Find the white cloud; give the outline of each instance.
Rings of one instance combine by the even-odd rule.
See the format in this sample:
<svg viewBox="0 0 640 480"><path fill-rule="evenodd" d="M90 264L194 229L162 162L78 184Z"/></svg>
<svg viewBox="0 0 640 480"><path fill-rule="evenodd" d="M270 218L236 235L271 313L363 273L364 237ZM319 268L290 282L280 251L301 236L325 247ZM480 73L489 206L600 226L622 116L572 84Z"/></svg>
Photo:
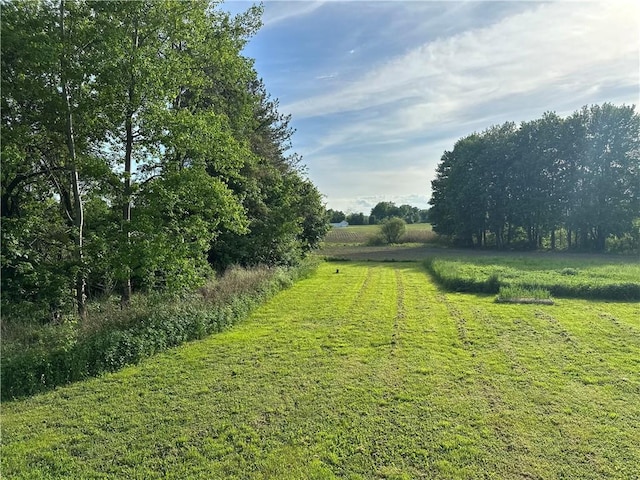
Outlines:
<svg viewBox="0 0 640 480"><path fill-rule="evenodd" d="M298 118L321 116L362 109L402 101L410 104L398 110L399 129L419 129L443 119L450 119L478 104L516 94L525 94L546 88L565 89L570 94L603 82L616 81L620 86L638 84L638 31L640 8L634 3L590 3L558 3L533 5L531 10L506 18L490 27L474 30L428 43L373 69L358 80L330 92L283 106L283 110L291 113Z"/></svg>
<svg viewBox="0 0 640 480"><path fill-rule="evenodd" d="M294 140L308 165L310 177L327 198L329 208L366 212L381 200L426 206L435 167L444 149L450 149L460 136L507 120L518 121L539 117L545 110L554 110L563 116L587 103L612 102L638 103L640 47L640 6L630 2L592 2L532 3L499 11L500 21L495 21L495 14L477 18L486 4L459 2L446 6L428 2L402 2L403 13L397 15L375 35L374 49L393 39L400 45L416 45L415 38L423 43L393 58L374 55L361 30L369 27L365 21L348 41L335 46L335 58L307 71L305 79L287 77L297 87L308 81L322 94L311 94L304 87L296 90L301 99L281 106L280 111L293 114L293 124L298 130ZM272 19L279 21L315 11L322 4L309 4L307 8L287 2L290 13L271 11ZM359 60L375 58L377 63L362 64ZM425 41L437 31L440 37ZM354 45L356 55L347 55ZM437 28L443 24L451 24L451 28ZM434 16L441 8L445 9L440 16ZM379 9L389 8L380 2Z"/></svg>

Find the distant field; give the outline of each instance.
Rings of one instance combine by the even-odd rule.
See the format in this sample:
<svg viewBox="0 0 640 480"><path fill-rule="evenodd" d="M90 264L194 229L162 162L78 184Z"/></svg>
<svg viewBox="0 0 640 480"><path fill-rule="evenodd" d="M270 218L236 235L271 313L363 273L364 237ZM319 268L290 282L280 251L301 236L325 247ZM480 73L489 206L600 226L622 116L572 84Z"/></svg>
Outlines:
<svg viewBox="0 0 640 480"><path fill-rule="evenodd" d="M496 304L493 295L446 293L435 285L419 263L350 262L323 263L317 273L276 296L234 329L179 347L122 371L2 405L2 478L349 479L640 479L640 320L637 303L564 299L552 306Z"/></svg>
<svg viewBox="0 0 640 480"><path fill-rule="evenodd" d="M365 244L380 231L380 225L363 225L361 226L335 227L330 230L324 240L328 244ZM422 223L424 224L410 224L406 226L406 232L402 241L408 243L425 243L434 239L435 237L430 224Z"/></svg>

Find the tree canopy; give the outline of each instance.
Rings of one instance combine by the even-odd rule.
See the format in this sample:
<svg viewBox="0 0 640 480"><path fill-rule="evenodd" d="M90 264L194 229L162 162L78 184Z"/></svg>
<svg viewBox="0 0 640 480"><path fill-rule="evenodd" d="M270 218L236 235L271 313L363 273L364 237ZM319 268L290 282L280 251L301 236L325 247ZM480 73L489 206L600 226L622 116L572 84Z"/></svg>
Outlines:
<svg viewBox="0 0 640 480"><path fill-rule="evenodd" d="M452 150L444 152L432 183L430 219L436 232L451 236L460 244L481 246L492 245L502 248L516 245L537 248L545 244L555 249L560 231L567 247L603 251L608 238L629 238L636 249L640 240L637 226L640 215L640 186L638 179L640 160L640 117L633 106L617 106L607 103L584 108L565 118L548 112L539 119L517 125L511 122L472 134L457 141Z"/></svg>
<svg viewBox="0 0 640 480"><path fill-rule="evenodd" d="M2 4L2 315L24 315L49 319L76 306L82 314L86 296L118 292L126 305L133 290L179 290L200 285L205 277L232 264L292 264L318 245L327 228L322 196L304 174L298 155L289 154L293 130L253 68L253 61L241 55L244 45L260 26L261 7L254 7L234 18L207 0L112 2L64 0L57 2L14 1Z"/></svg>

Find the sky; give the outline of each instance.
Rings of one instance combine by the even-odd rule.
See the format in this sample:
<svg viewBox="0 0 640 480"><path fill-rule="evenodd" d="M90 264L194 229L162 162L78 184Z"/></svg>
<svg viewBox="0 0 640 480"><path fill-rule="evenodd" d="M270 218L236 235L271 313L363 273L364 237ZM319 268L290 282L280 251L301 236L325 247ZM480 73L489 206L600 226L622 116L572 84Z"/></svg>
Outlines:
<svg viewBox="0 0 640 480"><path fill-rule="evenodd" d="M301 155L309 177L324 196L327 208L368 214L378 201L387 201L427 208L435 170L445 150L451 150L457 139L507 121L521 122L538 118L548 111L569 115L584 105L607 103L639 105L640 98L640 2L623 0L538 2L532 1L332 1L268 1L264 2L263 27L248 43L243 54L255 60L255 68L272 96L279 99L279 112L292 115L293 151ZM222 7L234 14L246 10L252 2L229 0Z"/></svg>

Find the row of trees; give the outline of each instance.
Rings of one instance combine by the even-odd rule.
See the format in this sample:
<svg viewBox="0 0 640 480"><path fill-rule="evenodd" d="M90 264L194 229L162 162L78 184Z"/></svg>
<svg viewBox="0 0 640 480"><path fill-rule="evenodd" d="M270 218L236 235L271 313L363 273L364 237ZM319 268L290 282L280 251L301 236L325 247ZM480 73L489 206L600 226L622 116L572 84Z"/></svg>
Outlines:
<svg viewBox="0 0 640 480"><path fill-rule="evenodd" d="M382 201L375 205L368 216L361 212L345 214L344 212L338 210L328 209L326 214L330 223L338 223L345 220L351 225L375 225L392 218L401 218L407 223L411 224L416 223L424 223L428 222L428 211L406 204L398 206L393 202Z"/></svg>
<svg viewBox="0 0 640 480"><path fill-rule="evenodd" d="M548 112L539 119L517 125L510 122L457 140L452 151L445 151L433 180L430 219L436 232L454 237L461 244L478 246L493 245L502 248L517 244L537 248L545 244L555 249L561 232L566 247L603 251L608 237L628 238L638 246L640 144L640 117L632 106L617 106L607 103L584 108L565 118Z"/></svg>
<svg viewBox="0 0 640 480"><path fill-rule="evenodd" d="M129 303L133 289L181 291L199 285L213 269L222 270L232 264L292 264L317 245L327 229L321 195L303 173L297 156L288 154L292 132L288 117L277 112L278 102L270 97L242 49L260 25L261 8L255 7L233 18L206 0L111 2L83 0L21 1L2 3L2 274L2 316L52 317L75 306L84 317L87 296L119 291L123 306Z"/></svg>

